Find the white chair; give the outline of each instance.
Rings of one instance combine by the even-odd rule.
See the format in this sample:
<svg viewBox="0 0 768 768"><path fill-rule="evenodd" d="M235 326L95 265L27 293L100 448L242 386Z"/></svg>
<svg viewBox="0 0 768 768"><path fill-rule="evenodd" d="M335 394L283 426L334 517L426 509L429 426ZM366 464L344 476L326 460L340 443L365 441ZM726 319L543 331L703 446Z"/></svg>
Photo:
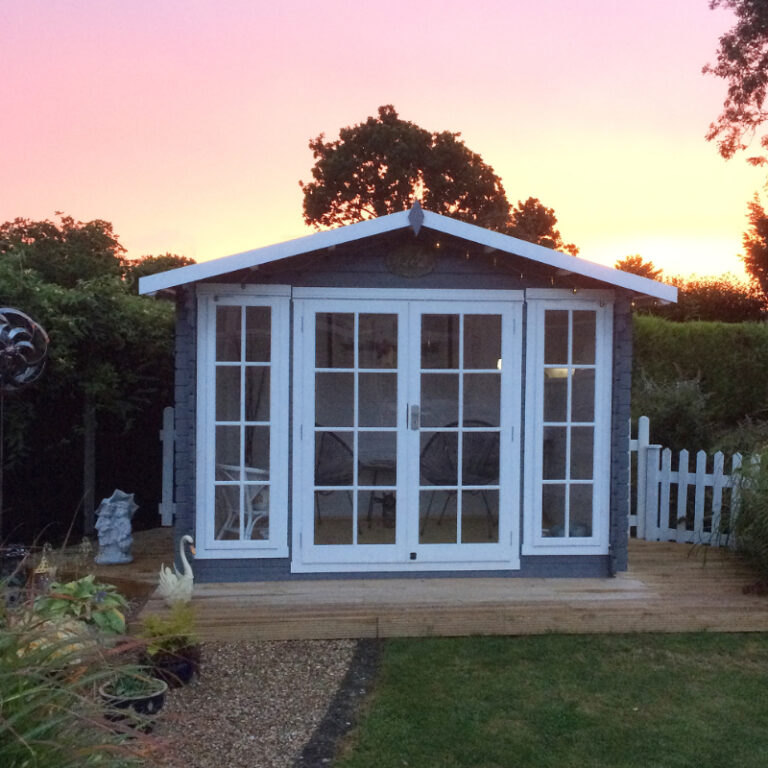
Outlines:
<svg viewBox="0 0 768 768"><path fill-rule="evenodd" d="M244 540L252 540L255 529L259 535L254 538L261 539L268 538L269 526L269 496L268 471L260 468L217 464L216 480L232 481L238 485L220 486L231 490L223 495L226 512L226 517L216 532L216 540L228 538L226 534L234 534L234 538L239 539L240 531L239 484L244 481L243 507Z"/></svg>

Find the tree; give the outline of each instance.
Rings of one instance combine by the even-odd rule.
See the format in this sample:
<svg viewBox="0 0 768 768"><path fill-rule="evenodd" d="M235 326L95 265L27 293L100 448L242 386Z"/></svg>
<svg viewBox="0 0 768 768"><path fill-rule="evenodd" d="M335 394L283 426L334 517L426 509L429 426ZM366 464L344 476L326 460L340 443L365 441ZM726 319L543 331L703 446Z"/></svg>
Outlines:
<svg viewBox="0 0 768 768"><path fill-rule="evenodd" d="M481 157L467 148L457 133L428 131L411 122L402 120L392 105L379 106L378 117L369 117L364 123L340 129L338 140L326 142L323 133L308 143L316 163L311 170L313 181L300 183L304 193L303 209L305 222L318 228L344 225L408 209L416 198L429 210L494 229L504 230L508 222L509 204L500 179Z"/></svg>
<svg viewBox="0 0 768 768"><path fill-rule="evenodd" d="M71 288L81 280L104 276L120 277L122 269L124 248L120 245L109 222L95 220L85 223L66 216L61 216L59 225L49 220L37 221L21 218L0 224L0 255L15 253L21 257L23 267L35 270L48 282Z"/></svg>
<svg viewBox="0 0 768 768"><path fill-rule="evenodd" d="M746 283L726 274L712 277L672 277L666 282L678 288L678 302L673 304L658 304L640 310L675 321L713 321L729 323L760 322L766 320L766 306L765 297L755 285Z"/></svg>
<svg viewBox="0 0 768 768"><path fill-rule="evenodd" d="M134 293L138 293L139 279L146 276L196 263L194 259L169 253L156 256L146 255L134 260L124 260L123 276L128 286Z"/></svg>
<svg viewBox="0 0 768 768"><path fill-rule="evenodd" d="M650 279L655 280L661 279L664 270L655 267L651 261L644 261L640 255L630 255L616 261L614 267L622 271Z"/></svg>
<svg viewBox="0 0 768 768"><path fill-rule="evenodd" d="M710 0L710 9L721 7L732 10L736 16L736 23L732 29L720 37L716 65L707 64L702 71L725 80L727 84L727 94L721 115L712 123L706 136L708 141L717 141L719 153L728 160L737 152L746 150L759 128L768 118L764 105L768 83L768 2L764 0ZM768 160L764 154L748 158L749 162L755 165L765 164ZM768 151L768 136L764 135L760 140L761 147Z"/></svg>
<svg viewBox="0 0 768 768"><path fill-rule="evenodd" d="M100 490L111 491L118 482L124 484L126 463L133 461L143 464L151 453L142 442L134 442L132 451L125 451L126 433L133 421L142 421L141 431L154 435L161 408L167 403L173 374L172 355L173 308L167 303L132 295L121 275L123 250L112 233L111 224L97 220L84 224L64 217L61 228L51 222L31 222L20 219L0 225L0 305L17 306L37 320L50 334L49 364L45 375L21 397L6 401L9 479L17 491L7 495L15 500L14 518L31 526L34 522L60 520L83 499L85 530L90 531L99 466L105 475ZM85 491L83 497L75 479L80 444L84 458L80 463ZM143 466L130 479L135 490L150 472Z"/></svg>
<svg viewBox="0 0 768 768"><path fill-rule="evenodd" d="M749 229L743 236L742 240L745 252L742 256L745 268L752 279L759 287L765 297L768 297L768 218L756 194L753 199L748 205L749 210L748 217L750 225Z"/></svg>
<svg viewBox="0 0 768 768"><path fill-rule="evenodd" d="M560 233L556 228L557 220L554 210L543 205L537 198L529 197L525 202L519 201L511 211L509 223L505 229L506 233L530 242L574 255L578 255L579 249L576 245L564 242Z"/></svg>

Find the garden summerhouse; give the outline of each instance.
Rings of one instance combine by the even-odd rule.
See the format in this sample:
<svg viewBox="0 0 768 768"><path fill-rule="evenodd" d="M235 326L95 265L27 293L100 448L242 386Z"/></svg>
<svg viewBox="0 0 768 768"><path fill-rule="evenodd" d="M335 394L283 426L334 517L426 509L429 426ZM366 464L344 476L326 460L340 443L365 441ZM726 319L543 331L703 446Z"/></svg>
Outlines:
<svg viewBox="0 0 768 768"><path fill-rule="evenodd" d="M603 576L627 568L628 454L632 335L631 304L640 297L674 302L676 288L423 210L416 204L411 210L143 278L141 293L174 292L177 307L175 433L176 533L196 536L196 579L206 581L414 575Z"/></svg>

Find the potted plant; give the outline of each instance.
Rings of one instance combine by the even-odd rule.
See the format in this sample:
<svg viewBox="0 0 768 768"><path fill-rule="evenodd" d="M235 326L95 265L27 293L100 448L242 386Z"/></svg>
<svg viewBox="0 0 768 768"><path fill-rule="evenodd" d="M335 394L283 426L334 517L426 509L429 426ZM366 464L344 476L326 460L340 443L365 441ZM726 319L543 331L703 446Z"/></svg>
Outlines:
<svg viewBox="0 0 768 768"><path fill-rule="evenodd" d="M176 603L166 615L154 614L148 615L144 620L141 635L147 642L145 654L143 661L152 668L155 675L174 688L189 683L198 671L200 657L198 640L194 632L194 613L190 604Z"/></svg>
<svg viewBox="0 0 768 768"><path fill-rule="evenodd" d="M99 687L99 693L108 707L107 718L112 721L127 721L129 725L149 732L152 727L152 722L163 706L168 686L166 682L144 671L140 667L133 670L125 670Z"/></svg>

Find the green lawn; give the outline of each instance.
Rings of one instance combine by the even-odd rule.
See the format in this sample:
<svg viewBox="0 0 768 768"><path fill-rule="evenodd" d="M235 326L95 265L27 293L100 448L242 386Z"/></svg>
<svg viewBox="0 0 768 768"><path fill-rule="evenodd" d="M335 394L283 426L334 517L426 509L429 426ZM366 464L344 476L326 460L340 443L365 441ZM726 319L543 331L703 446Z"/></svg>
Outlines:
<svg viewBox="0 0 768 768"><path fill-rule="evenodd" d="M385 646L379 677L366 712L333 768L504 768L627 767L764 768L768 763L768 635L687 634L683 635L539 636L508 638L450 638L389 641Z"/></svg>

